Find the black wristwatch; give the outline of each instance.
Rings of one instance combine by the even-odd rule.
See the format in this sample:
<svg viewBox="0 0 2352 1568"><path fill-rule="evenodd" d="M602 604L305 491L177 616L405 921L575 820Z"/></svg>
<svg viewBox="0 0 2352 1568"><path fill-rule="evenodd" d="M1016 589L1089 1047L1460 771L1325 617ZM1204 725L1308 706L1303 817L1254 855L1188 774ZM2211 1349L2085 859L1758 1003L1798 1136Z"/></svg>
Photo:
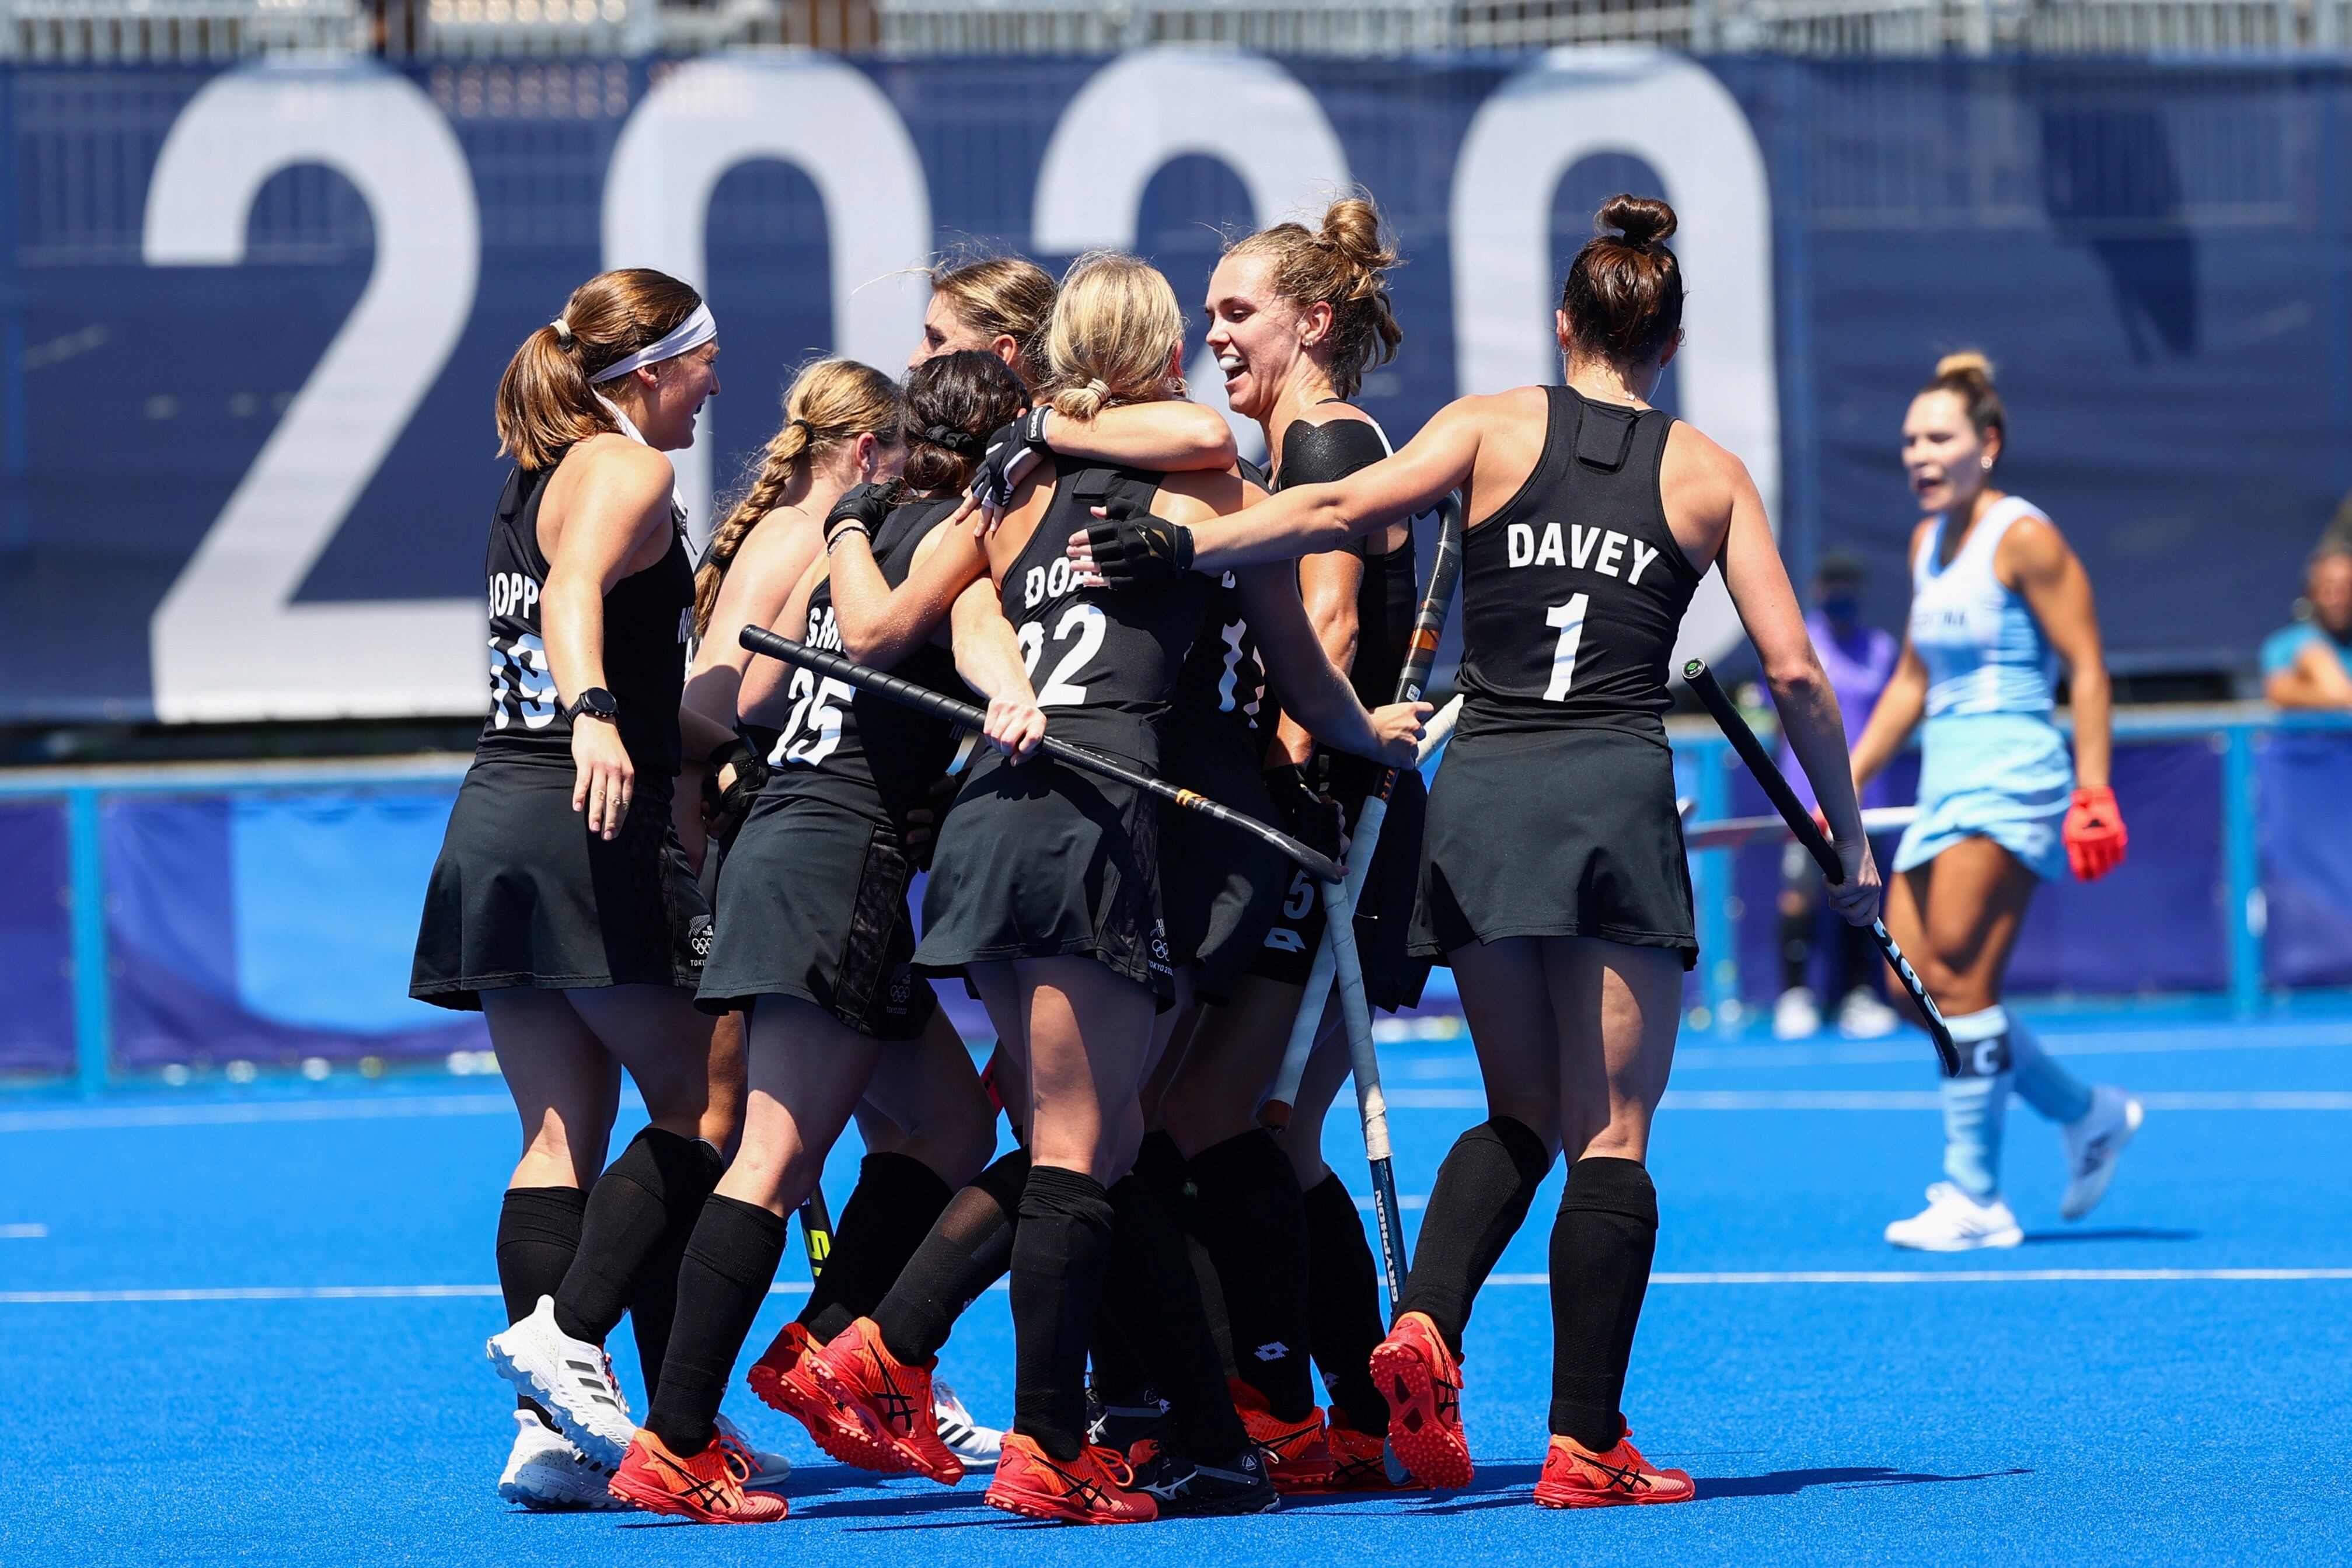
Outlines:
<svg viewBox="0 0 2352 1568"><path fill-rule="evenodd" d="M585 689L565 710L566 722L575 721L583 716L594 717L616 724L619 713L617 700L609 690L600 687Z"/></svg>

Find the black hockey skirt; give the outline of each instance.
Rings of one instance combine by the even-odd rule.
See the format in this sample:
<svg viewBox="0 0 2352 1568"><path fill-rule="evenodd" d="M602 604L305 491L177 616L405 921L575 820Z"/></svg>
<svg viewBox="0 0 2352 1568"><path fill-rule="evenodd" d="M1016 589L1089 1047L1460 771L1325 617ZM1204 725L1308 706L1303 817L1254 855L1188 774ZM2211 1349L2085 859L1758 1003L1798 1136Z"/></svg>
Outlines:
<svg viewBox="0 0 2352 1568"><path fill-rule="evenodd" d="M1399 778L1389 805L1379 842L1358 901L1356 937L1369 1003L1389 1011L1418 1005L1432 962L1408 952L1427 805L1427 792L1418 770L1406 769ZM1326 927L1322 901L1312 877L1295 870L1276 919L1265 934L1252 972L1290 985L1305 986ZM1381 765L1346 754L1331 754L1330 791L1343 808L1349 832L1353 835L1363 805L1382 769Z"/></svg>
<svg viewBox="0 0 2352 1568"><path fill-rule="evenodd" d="M1593 727L1458 734L1449 746L1430 794L1411 952L1434 958L1472 944L1523 936L1579 936L1678 951L1687 970L1696 958L1693 895L1675 800L1671 751L1659 733Z"/></svg>
<svg viewBox="0 0 2352 1568"><path fill-rule="evenodd" d="M621 833L610 842L592 834L571 803L576 768L567 752L478 757L461 786L428 886L412 970L411 996L447 1008L478 1010L483 991L512 988L573 989L635 984L696 988L712 936L710 911L677 841L671 819L671 780L640 777Z"/></svg>
<svg viewBox="0 0 2352 1568"><path fill-rule="evenodd" d="M1281 910L1293 869L1289 859L1265 842L1192 810L1160 809L1161 895L1170 947L1176 964L1193 963L1195 996L1205 1002L1224 1002L1242 974L1248 972ZM1230 724L1214 716L1179 711L1162 727L1161 751L1165 779L1270 825L1281 826L1259 767Z"/></svg>
<svg viewBox="0 0 2352 1568"><path fill-rule="evenodd" d="M1036 756L1016 766L992 748L982 750L944 823L926 886L922 940L913 960L919 974L958 975L970 965L1049 956L1088 956L1151 990L1163 1007L1173 999L1172 971L1160 909L1157 802L1131 787Z"/></svg>
<svg viewBox="0 0 2352 1568"><path fill-rule="evenodd" d="M750 1009L761 995L788 996L814 1005L860 1034L894 1042L919 1036L938 1005L930 986L910 967L915 946L907 896L915 868L898 829L877 817L805 790L801 778L782 775L756 798L728 854L717 885L717 929L697 1000L707 1012Z"/></svg>

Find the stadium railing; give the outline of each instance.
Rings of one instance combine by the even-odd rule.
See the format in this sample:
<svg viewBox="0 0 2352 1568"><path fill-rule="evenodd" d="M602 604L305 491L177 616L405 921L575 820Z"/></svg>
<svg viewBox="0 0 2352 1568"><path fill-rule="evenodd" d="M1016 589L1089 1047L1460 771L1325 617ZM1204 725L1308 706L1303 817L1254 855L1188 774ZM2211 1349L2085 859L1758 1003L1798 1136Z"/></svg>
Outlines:
<svg viewBox="0 0 2352 1568"><path fill-rule="evenodd" d="M404 796L413 815L403 865L391 891L325 905L360 927L363 944L404 955L438 823L467 759L444 754L374 761L36 769L0 775L0 810L43 810L62 821L61 887L19 873L0 915L0 938L17 938L13 953L59 952L63 973L3 975L23 1008L31 989L47 987L59 1004L70 994L71 1083L89 1092L124 1075L114 1027L118 988L140 982L123 936L143 918L127 905L201 860L168 825L126 832L126 817L169 800L320 809ZM2304 807L2292 825L2266 820L2261 785L2267 754L2285 742L2321 741L2319 788L2352 779L2352 715L2284 715L2259 705L2122 713L2117 719L2120 778L2135 747L2218 758L2218 770L2161 813L2140 814L2134 854L2150 858L2187 847L2210 861L2215 886L2171 883L2181 908L2147 911L2148 917L2210 927L2226 950L2219 985L2196 1000L2248 1017L2295 995L2266 963L2269 893L2280 875L2279 856L2302 853L2281 830L2327 835L2328 853L2342 862L2344 834ZM1706 852L1692 857L1702 955L1689 1023L1697 1030L1739 1034L1756 1019L1761 975L1742 976L1742 929L1774 914L1748 875L1747 908L1740 904L1741 866L1732 852ZM1717 733L1677 726L1674 743L1703 821L1741 814L1745 777ZM396 990L398 982L373 973L364 979L331 973L336 943L325 932L299 934L302 964L324 964L318 984ZM274 867L257 883L249 867L227 864L217 873L247 886L280 887L336 877L334 868ZM2325 920L2352 933L2352 887L2329 883ZM336 853L345 867L373 852L362 811ZM169 863L142 866L108 863L108 844L140 844ZM191 896L166 915L183 927L236 896L225 892L214 904ZM184 1060L270 1056L205 1040ZM54 950L21 944L27 929L64 923ZM321 1049L356 1060L372 1049L363 1032ZM134 1051L130 1069L170 1067L149 1042ZM407 1054L428 1060L451 1049L415 1034ZM2352 942L2326 961L2352 977ZM2179 800L2213 803L2182 818ZM29 1080L57 1085L68 1080L54 1071ZM1778 850L1739 852L1778 863ZM2210 808L2219 817L2208 827L2192 814ZM46 1059L61 1068L68 1057L57 1048ZM311 1051L280 1054L288 1065Z"/></svg>
<svg viewBox="0 0 2352 1568"><path fill-rule="evenodd" d="M2335 52L2352 40L2352 0L0 0L0 57L46 61L209 60L284 50L348 50L422 58L565 57L692 54L738 46L790 45L908 55L1097 55L1146 45L1199 43L1297 55L1391 57L1454 50L1517 50L1582 44L1643 43L1705 52L1851 56L2020 53L2110 55Z"/></svg>

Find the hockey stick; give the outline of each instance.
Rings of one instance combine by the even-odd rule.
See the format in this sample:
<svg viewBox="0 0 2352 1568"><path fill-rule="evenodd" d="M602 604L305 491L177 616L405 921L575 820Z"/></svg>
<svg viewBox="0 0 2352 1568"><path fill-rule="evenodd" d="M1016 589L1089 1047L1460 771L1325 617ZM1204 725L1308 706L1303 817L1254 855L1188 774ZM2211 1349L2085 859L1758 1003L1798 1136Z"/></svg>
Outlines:
<svg viewBox="0 0 2352 1568"><path fill-rule="evenodd" d="M1336 884L1344 873L1337 862L1286 834L1198 793L1163 782L1112 759L1047 735L1039 742L1040 752L1072 767L1119 781L1174 806L1194 811L1260 839L1321 882ZM861 665L837 654L808 646L759 627L746 625L739 637L743 647L867 690L936 718L979 732L985 727L982 710L897 676Z"/></svg>
<svg viewBox="0 0 2352 1568"><path fill-rule="evenodd" d="M1844 883L1845 872L1830 842L1795 796L1780 769L1702 660L1694 659L1684 664L1683 678L1701 700L1788 825L1797 841L1810 852L1830 883ZM1943 1017L1882 921L1874 918L1870 928L1873 941L1895 974L1925 1021L1946 1077L1958 1077L1960 1061Z"/></svg>
<svg viewBox="0 0 2352 1568"><path fill-rule="evenodd" d="M820 1184L813 1186L798 1210L805 1249L813 1281L821 1275L833 1247L833 1224Z"/></svg>
<svg viewBox="0 0 2352 1568"><path fill-rule="evenodd" d="M1685 844L1687 851L1741 848L1755 844L1790 841L1793 831L1780 816L1727 819L1691 825L1685 829ZM1862 814L1864 835L1873 837L1906 829L1917 817L1915 806L1866 809Z"/></svg>
<svg viewBox="0 0 2352 1568"><path fill-rule="evenodd" d="M1431 574L1422 600L1393 700L1401 703L1418 700L1428 680L1461 571L1462 512L1459 496L1450 494L1439 506L1440 525ZM1307 989L1271 1092L1258 1113L1261 1124L1278 1130L1287 1124L1301 1079L1318 1035L1337 968L1338 946L1334 940L1331 904L1326 892L1326 930L1310 969ZM1367 876L1401 770L1384 769L1360 809L1349 848L1344 894L1350 919ZM1458 697L1425 727L1425 749L1450 732L1459 702Z"/></svg>

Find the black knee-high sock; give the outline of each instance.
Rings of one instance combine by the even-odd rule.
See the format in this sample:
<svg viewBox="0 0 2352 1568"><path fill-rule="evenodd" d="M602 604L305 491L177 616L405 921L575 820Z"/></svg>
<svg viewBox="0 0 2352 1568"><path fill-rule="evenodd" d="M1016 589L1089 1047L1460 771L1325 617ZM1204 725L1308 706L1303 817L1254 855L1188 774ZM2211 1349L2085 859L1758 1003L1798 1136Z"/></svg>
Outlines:
<svg viewBox="0 0 2352 1568"><path fill-rule="evenodd" d="M1220 1365L1229 1379L1238 1375L1227 1309L1215 1262L1202 1239L1198 1221L1198 1205L1180 1147L1166 1131L1153 1131L1142 1138L1133 1173L1151 1186L1165 1204L1184 1240L1202 1302L1218 1353Z"/></svg>
<svg viewBox="0 0 2352 1568"><path fill-rule="evenodd" d="M1389 1408L1370 1375L1369 1357L1385 1333L1380 1312L1379 1274L1353 1197L1335 1173L1302 1195L1308 1236L1312 1354L1334 1403L1352 1428L1374 1436L1385 1436Z"/></svg>
<svg viewBox="0 0 2352 1568"><path fill-rule="evenodd" d="M1012 1307L1016 1338L1015 1428L1056 1460L1077 1458L1086 1438L1084 1374L1097 1306L1112 1248L1113 1210L1104 1186L1086 1173L1048 1166L1033 1167L1021 1201L1011 1268Z"/></svg>
<svg viewBox="0 0 2352 1568"><path fill-rule="evenodd" d="M910 1364L929 1362L947 1342L956 1320L976 1297L1005 1274L1012 1265L1022 1197L1032 1170L1026 1151L1016 1150L996 1161L950 1199L897 1279L871 1313L892 1356Z"/></svg>
<svg viewBox="0 0 2352 1568"><path fill-rule="evenodd" d="M798 1320L819 1343L827 1343L857 1318L870 1316L909 1262L954 1194L944 1179L920 1160L899 1153L867 1154L835 1229L833 1246Z"/></svg>
<svg viewBox="0 0 2352 1568"><path fill-rule="evenodd" d="M789 1236L786 1221L761 1207L715 1194L708 1199L684 1253L677 1279L676 1318L656 1390L650 1397L646 1425L676 1454L691 1454L708 1445L734 1364L776 1274Z"/></svg>
<svg viewBox="0 0 2352 1568"><path fill-rule="evenodd" d="M577 1250L588 1194L576 1187L509 1188L502 1200L495 1249L502 1295L509 1324L532 1313L541 1297L556 1294ZM519 1397L517 1406L546 1414L534 1401Z"/></svg>
<svg viewBox="0 0 2352 1568"><path fill-rule="evenodd" d="M1654 1185L1641 1163L1622 1158L1589 1157L1572 1164L1550 1239L1549 1264L1555 1347L1549 1427L1596 1452L1606 1452L1622 1437L1622 1397L1632 1346L1651 1270L1659 1220Z"/></svg>
<svg viewBox="0 0 2352 1568"><path fill-rule="evenodd" d="M1259 1393L1280 1420L1305 1420L1315 1406L1311 1370L1310 1258L1305 1206L1293 1166L1267 1131L1256 1128L1201 1151L1187 1166L1194 1191L1196 1222L1221 1281L1239 1376Z"/></svg>
<svg viewBox="0 0 2352 1568"><path fill-rule="evenodd" d="M590 1189L579 1249L555 1298L555 1322L566 1335L601 1344L629 1308L640 1282L669 1234L689 1235L725 1166L723 1159L709 1144L650 1126L642 1130ZM647 1368L657 1377L657 1362Z"/></svg>
<svg viewBox="0 0 2352 1568"><path fill-rule="evenodd" d="M1249 1447L1248 1436L1237 1415L1184 1242L1162 1194L1146 1178L1132 1173L1112 1186L1108 1194L1116 1222L1103 1297L1148 1370L1151 1384L1169 1403L1172 1430L1178 1445L1194 1459L1219 1464Z"/></svg>
<svg viewBox="0 0 2352 1568"><path fill-rule="evenodd" d="M1464 1133L1443 1162L1426 1208L1400 1312L1419 1311L1430 1316L1456 1356L1475 1294L1525 1218L1534 1196L1549 1169L1551 1156L1534 1130L1510 1117L1496 1117Z"/></svg>

